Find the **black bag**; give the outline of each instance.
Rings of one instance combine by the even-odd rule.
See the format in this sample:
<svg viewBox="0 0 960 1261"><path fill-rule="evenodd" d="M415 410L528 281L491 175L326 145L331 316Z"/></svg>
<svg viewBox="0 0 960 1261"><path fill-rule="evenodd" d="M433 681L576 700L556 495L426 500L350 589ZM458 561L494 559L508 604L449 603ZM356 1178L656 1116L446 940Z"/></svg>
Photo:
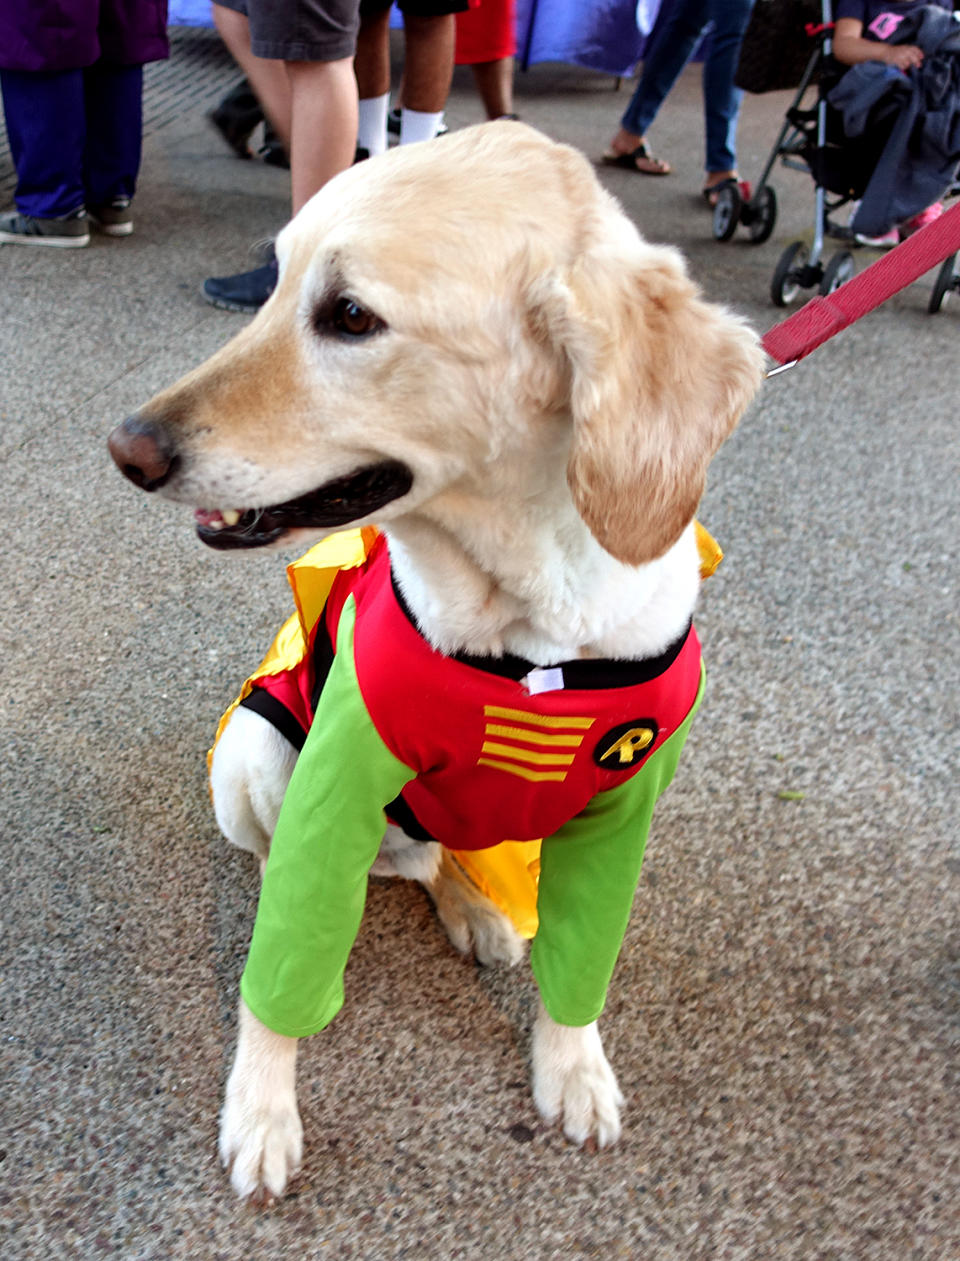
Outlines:
<svg viewBox="0 0 960 1261"><path fill-rule="evenodd" d="M815 39L807 36L804 29L807 24L819 25L822 20L821 0L755 0L753 11L742 41L739 61L734 81L737 86L751 93L760 93L797 87L817 44Z"/></svg>

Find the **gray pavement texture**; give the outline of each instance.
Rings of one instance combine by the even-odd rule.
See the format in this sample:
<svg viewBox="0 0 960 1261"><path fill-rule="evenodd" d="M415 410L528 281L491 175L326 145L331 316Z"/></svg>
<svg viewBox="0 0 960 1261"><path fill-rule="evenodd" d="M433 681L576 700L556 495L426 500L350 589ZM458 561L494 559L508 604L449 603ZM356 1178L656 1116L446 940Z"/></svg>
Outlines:
<svg viewBox="0 0 960 1261"><path fill-rule="evenodd" d="M4 551L0 598L4 892L0 1189L3 1258L414 1258L931 1261L960 1257L958 1073L960 855L956 814L958 739L958 313L926 314L931 275L773 382L715 462L702 515L728 552L699 612L711 684L675 783L657 815L638 900L602 1028L628 1104L620 1146L598 1155L578 1151L537 1118L525 1084L534 992L526 969L481 971L452 951L418 885L376 881L349 974L345 1012L301 1053L301 1098L308 1146L303 1174L286 1201L259 1213L236 1202L215 1160L216 1117L234 1034L236 988L255 908L254 864L219 840L207 798L203 759L217 717L289 608L281 554L223 557L200 547L185 511L133 491L109 464L104 441L111 426L224 342L244 321L203 304L199 281L251 264L251 244L279 228L288 207L284 174L230 157L203 117L233 73L211 35L181 33L171 63L147 72L148 126L135 236L73 252L0 248L0 446ZM607 170L602 177L651 239L679 244L707 293L746 314L761 331L777 320L766 293L779 251L812 227L812 183L800 172L776 175L782 216L770 243L716 245L699 194L702 141L699 68L689 69L651 135L677 173L659 181ZM518 111L548 133L599 156L626 100L627 85L569 67L538 66L518 79ZM748 98L742 125L743 173L756 174L775 136L787 97ZM453 127L481 118L468 74L458 72L448 114Z"/></svg>

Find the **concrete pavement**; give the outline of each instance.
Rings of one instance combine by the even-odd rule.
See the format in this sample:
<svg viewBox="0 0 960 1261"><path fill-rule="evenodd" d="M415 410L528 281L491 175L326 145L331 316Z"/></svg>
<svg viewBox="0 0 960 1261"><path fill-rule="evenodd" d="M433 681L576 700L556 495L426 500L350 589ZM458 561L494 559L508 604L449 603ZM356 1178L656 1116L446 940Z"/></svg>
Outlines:
<svg viewBox="0 0 960 1261"><path fill-rule="evenodd" d="M4 1258L233 1259L290 1256L422 1261L641 1257L668 1261L937 1261L960 1256L958 1077L960 848L958 841L957 373L960 306L927 316L931 276L773 382L715 463L702 515L728 553L699 613L711 684L675 783L657 814L636 909L602 1028L628 1104L621 1145L596 1156L577 1151L537 1118L525 1084L534 992L527 971L479 971L450 948L419 887L376 881L348 977L348 1005L332 1027L303 1047L300 1083L308 1148L303 1174L290 1198L260 1215L236 1203L215 1161L216 1117L233 1038L236 985L253 919L257 882L253 865L221 843L207 801L203 760L218 715L289 607L281 555L217 556L195 542L188 512L132 491L109 464L104 439L113 424L224 342L244 321L203 304L200 280L252 265L251 245L283 223L288 197L283 173L232 158L203 119L234 73L211 37L196 32L176 38L173 63L148 71L146 149L135 236L73 253L0 247L0 446L4 551L0 602L4 869L0 1223ZM716 245L699 196L702 128L697 67L673 93L651 139L677 170L666 180L607 170L602 177L651 239L678 243L703 287L765 329L779 317L766 296L778 252L812 225L812 183L797 172L777 175L782 217L770 243ZM627 98L607 78L567 67L539 66L517 81L523 119L598 156ZM778 128L786 97L748 98L742 125L743 174L756 174ZM448 114L453 127L481 118L468 75L459 71ZM11 189L9 158L0 149L0 188Z"/></svg>

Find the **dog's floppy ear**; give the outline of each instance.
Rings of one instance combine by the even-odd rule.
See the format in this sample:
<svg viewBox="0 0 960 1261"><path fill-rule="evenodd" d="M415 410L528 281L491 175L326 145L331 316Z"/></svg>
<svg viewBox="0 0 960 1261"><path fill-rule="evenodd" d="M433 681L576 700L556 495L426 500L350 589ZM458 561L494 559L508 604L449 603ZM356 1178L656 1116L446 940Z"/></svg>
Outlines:
<svg viewBox="0 0 960 1261"><path fill-rule="evenodd" d="M658 558L676 541L694 515L703 492L708 462L733 428L759 386L763 359L755 335L732 314L703 300L675 249L645 244L620 212L611 207L592 236L595 243L579 255L568 276L555 284L542 314L568 361L573 432L567 479L576 507L596 539L617 559L635 565Z"/></svg>

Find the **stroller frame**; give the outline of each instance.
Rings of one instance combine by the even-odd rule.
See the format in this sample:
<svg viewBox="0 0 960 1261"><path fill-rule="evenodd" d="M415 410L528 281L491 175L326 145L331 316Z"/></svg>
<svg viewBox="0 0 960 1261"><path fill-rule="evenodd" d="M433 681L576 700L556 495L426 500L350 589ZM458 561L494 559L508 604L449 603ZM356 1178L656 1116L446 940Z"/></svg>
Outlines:
<svg viewBox="0 0 960 1261"><path fill-rule="evenodd" d="M775 269L770 291L773 303L781 307L789 305L803 289L818 288L821 294L831 293L854 274L854 259L849 249L838 252L826 264L822 261L827 236L853 242L851 230L832 223L828 215L855 199L856 191L832 192L826 178L828 136L828 105L823 87L819 85L814 106L804 108L803 99L831 53L833 22L831 0L821 0L821 26L806 30L815 43L780 130L754 189L746 182L721 188L714 211L713 234L718 242L731 239L739 222L747 228L751 244L763 243L772 235L778 209L775 191L768 181L778 158L785 167L810 174L815 183L815 217L812 243L794 241L784 250Z"/></svg>

